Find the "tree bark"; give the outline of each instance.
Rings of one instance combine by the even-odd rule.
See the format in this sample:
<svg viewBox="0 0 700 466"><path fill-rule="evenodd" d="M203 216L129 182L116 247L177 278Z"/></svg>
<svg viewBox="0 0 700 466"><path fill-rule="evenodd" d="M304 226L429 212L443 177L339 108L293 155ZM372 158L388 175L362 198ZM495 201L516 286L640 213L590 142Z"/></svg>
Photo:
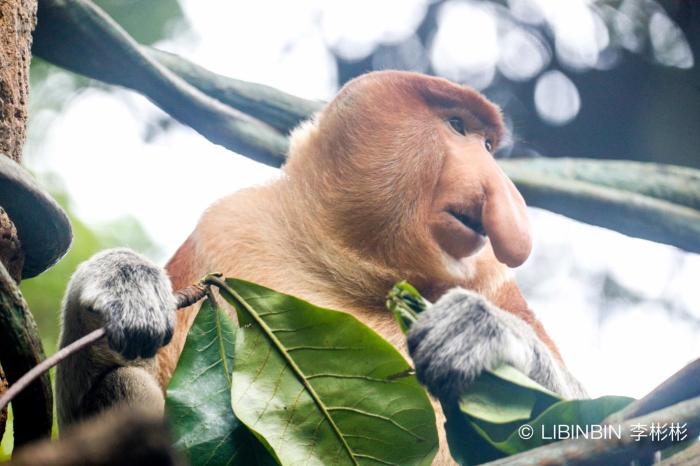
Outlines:
<svg viewBox="0 0 700 466"><path fill-rule="evenodd" d="M1 205L0 206L0 260L5 266L13 280L19 282L21 278L24 261L24 255L22 251L21 244L15 226Z"/></svg>
<svg viewBox="0 0 700 466"><path fill-rule="evenodd" d="M6 156L19 163L26 138L28 110L29 72L31 57L32 33L36 24L37 0L0 0L0 157ZM33 321L16 287L21 275L24 256L15 226L0 205L0 335L0 352L2 365L10 382L16 380L28 369L43 359L43 351ZM19 445L46 435L50 433L52 421L52 399L48 374L21 395L13 405L15 414L15 445ZM25 346L30 349L23 352Z"/></svg>
<svg viewBox="0 0 700 466"><path fill-rule="evenodd" d="M7 409L5 408L0 411L0 440L2 440L4 434L7 418ZM8 386L1 365L0 368L0 396L7 390Z"/></svg>
<svg viewBox="0 0 700 466"><path fill-rule="evenodd" d="M8 156L17 162L21 161L22 148L26 138L26 129L28 106L29 68L31 57L32 32L36 24L36 18L37 0L1 0L0 5L0 152Z"/></svg>

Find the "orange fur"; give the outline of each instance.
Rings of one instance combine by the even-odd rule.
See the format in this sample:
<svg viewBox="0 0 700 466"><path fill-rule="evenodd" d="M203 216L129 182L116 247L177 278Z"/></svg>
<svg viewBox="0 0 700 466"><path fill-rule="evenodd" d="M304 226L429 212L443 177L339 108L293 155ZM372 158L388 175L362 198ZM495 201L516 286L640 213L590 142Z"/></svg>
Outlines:
<svg viewBox="0 0 700 466"><path fill-rule="evenodd" d="M381 72L363 76L345 86L336 97L313 121L307 122L292 134L289 158L279 178L266 185L245 189L215 203L203 215L196 229L166 266L175 288L187 286L212 271L249 280L320 305L349 312L370 326L406 355L405 339L384 306L385 294L395 282L407 278L432 300L456 285L479 291L503 308L523 318L556 353L556 348L534 317L511 278L508 268L497 260L490 244L464 258L449 257L436 241L430 222L436 214L435 200L447 191L466 211L482 212L484 201L478 171L448 161L474 151L479 139L469 139L469 147L453 137L443 119L456 112L465 121L475 138L491 137L496 145L503 132L500 111L477 92L440 79L411 73ZM159 353L160 381L165 386L174 368L196 310L179 311L177 331L173 341ZM465 172L461 178L442 179L446 165ZM450 462L441 428L442 449L438 463ZM478 164L491 170L490 153L482 152ZM474 192L463 189L473 180Z"/></svg>

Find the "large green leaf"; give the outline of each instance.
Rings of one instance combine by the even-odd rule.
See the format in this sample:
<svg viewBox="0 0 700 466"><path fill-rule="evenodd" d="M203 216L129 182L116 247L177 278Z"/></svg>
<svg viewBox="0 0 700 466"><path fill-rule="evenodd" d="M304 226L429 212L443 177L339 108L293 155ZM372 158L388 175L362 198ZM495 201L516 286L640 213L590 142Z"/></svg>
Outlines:
<svg viewBox="0 0 700 466"><path fill-rule="evenodd" d="M207 300L202 306L188 334L184 348L167 391L166 410L176 441L175 445L187 455L192 466L249 465L275 465L267 452L245 426L236 419L230 406L231 375L236 334L235 325L225 312Z"/></svg>
<svg viewBox="0 0 700 466"><path fill-rule="evenodd" d="M354 464L429 465L438 448L434 412L425 391L413 376L396 376L408 372L409 366L395 348L349 314L319 308L301 300L244 281L228 279L221 295L237 309L240 327L237 336L233 375L232 404L235 415L264 442L283 465L303 464L350 465Z"/></svg>

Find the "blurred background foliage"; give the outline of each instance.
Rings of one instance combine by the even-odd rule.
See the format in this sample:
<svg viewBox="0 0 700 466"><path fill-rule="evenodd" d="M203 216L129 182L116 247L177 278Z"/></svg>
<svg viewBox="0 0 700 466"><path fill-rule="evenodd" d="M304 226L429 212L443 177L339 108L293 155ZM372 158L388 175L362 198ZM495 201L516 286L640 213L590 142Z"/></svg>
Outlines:
<svg viewBox="0 0 700 466"><path fill-rule="evenodd" d="M565 156L653 161L700 167L700 132L694 130L700 110L700 69L696 64L700 43L700 13L692 1L664 0L658 2L651 0L575 1L521 0L479 2L439 0L429 4L414 33L397 43L380 43L366 56L358 56L342 41L332 44L338 66L338 78L341 83L364 71L383 68L406 68L433 73L476 86L503 107L515 137L506 154L521 156L532 153L555 157Z"/></svg>

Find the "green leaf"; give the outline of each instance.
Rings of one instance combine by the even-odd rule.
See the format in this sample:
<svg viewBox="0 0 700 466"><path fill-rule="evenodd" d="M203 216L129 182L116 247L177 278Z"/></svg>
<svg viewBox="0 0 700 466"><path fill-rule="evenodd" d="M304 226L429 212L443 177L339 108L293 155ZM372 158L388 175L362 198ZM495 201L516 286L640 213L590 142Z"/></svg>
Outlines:
<svg viewBox="0 0 700 466"><path fill-rule="evenodd" d="M395 285L390 291L387 296L386 306L391 311L404 334L408 333L409 329L417 319L418 315L426 309L429 304L412 285L405 281L401 281Z"/></svg>
<svg viewBox="0 0 700 466"><path fill-rule="evenodd" d="M503 365L494 370L484 372L461 398L459 402L460 410L471 417L495 424L505 424L517 421L526 421L562 398L533 381L516 369L508 365Z"/></svg>
<svg viewBox="0 0 700 466"><path fill-rule="evenodd" d="M186 453L192 466L247 465L276 465L265 449L243 424L235 418L230 406L231 377L236 331L235 324L225 312L207 299L203 304L188 334L185 345L167 391L166 410L176 440L175 446Z"/></svg>
<svg viewBox="0 0 700 466"><path fill-rule="evenodd" d="M228 279L221 295L237 310L240 325L234 357L232 404L236 416L259 437L282 464L322 464L345 465L362 464L429 465L437 450L437 436L434 412L425 391L413 376L394 377L410 368L395 348L349 314L318 308L306 302L245 281Z"/></svg>
<svg viewBox="0 0 700 466"><path fill-rule="evenodd" d="M606 396L593 399L567 400L560 401L547 408L544 412L528 423L533 429L534 435L529 439L522 439L516 429L505 441L497 443L497 447L503 451L512 454L524 451L556 441L556 437L552 433L552 429L558 426L579 426L583 428L590 428L590 426L598 425L607 417L623 408L635 400L631 398L619 396Z"/></svg>
<svg viewBox="0 0 700 466"><path fill-rule="evenodd" d="M526 451L559 440L552 430L560 426L573 430L578 426L585 430L598 425L609 415L622 409L634 399L625 397L607 396L595 399L557 401L541 412L526 419L510 420L515 417L504 416L499 419L506 422L492 422L469 415L463 409L466 404L460 403L459 409L446 409L447 421L446 427L451 453L461 466L467 466L479 464ZM527 423L532 429L533 435L529 438L523 438L520 434L519 428ZM507 405L507 400L498 400L499 408L488 411L493 421L499 420L494 414ZM525 391L534 391L538 389L521 387ZM520 393L518 397L524 397L526 393ZM536 412L538 408L534 408L532 412Z"/></svg>

